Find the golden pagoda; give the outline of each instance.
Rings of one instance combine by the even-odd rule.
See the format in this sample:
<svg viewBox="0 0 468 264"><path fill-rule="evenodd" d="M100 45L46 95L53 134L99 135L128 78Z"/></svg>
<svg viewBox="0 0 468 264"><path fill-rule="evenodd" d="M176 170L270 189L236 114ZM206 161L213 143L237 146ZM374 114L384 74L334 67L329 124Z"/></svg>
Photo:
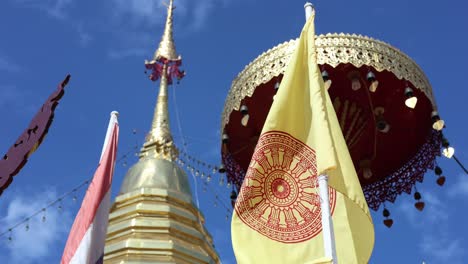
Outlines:
<svg viewBox="0 0 468 264"><path fill-rule="evenodd" d="M181 63L181 57L177 55L172 35L173 7L173 1L168 4L168 14L162 39L153 59L145 62L146 68L151 71L150 79L154 81L160 79L160 88L151 129L140 152L138 162L130 168L125 177L119 193L111 209L107 234L104 259L104 263L220 263L219 258L214 248L212 238L204 226L204 218L193 202L192 195L187 175L175 162L178 156L178 152L174 144L169 125L168 102L168 87L174 77L180 79L184 76L184 72L179 70Z"/></svg>

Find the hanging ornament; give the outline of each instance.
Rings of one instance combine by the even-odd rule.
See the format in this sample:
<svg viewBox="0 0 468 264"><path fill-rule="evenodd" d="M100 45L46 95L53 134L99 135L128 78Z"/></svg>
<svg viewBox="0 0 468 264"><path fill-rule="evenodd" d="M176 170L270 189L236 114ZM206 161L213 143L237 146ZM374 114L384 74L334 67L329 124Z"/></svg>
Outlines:
<svg viewBox="0 0 468 264"><path fill-rule="evenodd" d="M325 70L324 69L321 73L324 83L324 86L327 91L331 86L332 82L327 71Z"/></svg>
<svg viewBox="0 0 468 264"><path fill-rule="evenodd" d="M439 166L436 166L434 170L435 173L438 177L436 181L439 186L443 186L446 180L445 176L442 175L443 171L442 170Z"/></svg>
<svg viewBox="0 0 468 264"><path fill-rule="evenodd" d="M221 163L218 170L220 174L221 173L225 173L226 172L226 168L225 168L224 164Z"/></svg>
<svg viewBox="0 0 468 264"><path fill-rule="evenodd" d="M219 185L222 186L224 185L224 179L222 176L219 181Z"/></svg>
<svg viewBox="0 0 468 264"><path fill-rule="evenodd" d="M240 108L241 116L242 116L241 121L242 126L247 126L250 116L248 112L248 107L246 105L242 105Z"/></svg>
<svg viewBox="0 0 468 264"><path fill-rule="evenodd" d="M11 242L13 241L12 233L12 229L10 227L8 230L9 232L8 241Z"/></svg>
<svg viewBox="0 0 468 264"><path fill-rule="evenodd" d="M232 206L234 207L237 197L237 192L236 194L235 190L232 190L230 196Z"/></svg>
<svg viewBox="0 0 468 264"><path fill-rule="evenodd" d="M211 175L208 175L206 179L207 182L210 182L211 180Z"/></svg>
<svg viewBox="0 0 468 264"><path fill-rule="evenodd" d="M446 158L450 158L449 159L453 157L455 150L454 148L450 146L450 144L446 138L444 137L442 137L442 147L443 145L442 153Z"/></svg>
<svg viewBox="0 0 468 264"><path fill-rule="evenodd" d="M414 197L416 201L415 206L416 209L420 211L422 211L424 209L425 203L422 201L421 200L422 196L421 195L417 190L414 194Z"/></svg>
<svg viewBox="0 0 468 264"><path fill-rule="evenodd" d="M377 88L379 84L378 80L376 79L375 74L371 71L369 71L366 77L369 83L370 83L369 87L369 91L374 92L376 92Z"/></svg>
<svg viewBox="0 0 468 264"><path fill-rule="evenodd" d="M274 87L274 88L276 92L278 90L280 86L280 82L278 81L276 81Z"/></svg>
<svg viewBox="0 0 468 264"><path fill-rule="evenodd" d="M409 108L414 109L417 103L417 97L415 96L413 91L411 87L407 86L409 87L406 87L404 92L405 96L405 105Z"/></svg>
<svg viewBox="0 0 468 264"><path fill-rule="evenodd" d="M44 208L42 208L43 214L42 218L42 222L45 222L46 220L46 209Z"/></svg>
<svg viewBox="0 0 468 264"><path fill-rule="evenodd" d="M389 229L393 224L393 219L389 218L390 214L389 210L388 209L384 207L383 214L383 215L385 218L383 222L385 226L387 226Z"/></svg>
<svg viewBox="0 0 468 264"><path fill-rule="evenodd" d="M439 131L443 129L445 125L445 124L444 120L441 119L437 111L433 111L431 114L431 119L433 123L432 125L433 129Z"/></svg>
<svg viewBox="0 0 468 264"><path fill-rule="evenodd" d="M76 191L78 190L76 188L72 190L73 193L72 200L74 202L78 201L77 200Z"/></svg>
<svg viewBox="0 0 468 264"><path fill-rule="evenodd" d="M219 179L219 186L223 186L224 184L224 178L222 175Z"/></svg>
<svg viewBox="0 0 468 264"><path fill-rule="evenodd" d="M61 213L63 209L62 201L61 197L60 199L58 199L59 204L57 210L58 208L59 213Z"/></svg>

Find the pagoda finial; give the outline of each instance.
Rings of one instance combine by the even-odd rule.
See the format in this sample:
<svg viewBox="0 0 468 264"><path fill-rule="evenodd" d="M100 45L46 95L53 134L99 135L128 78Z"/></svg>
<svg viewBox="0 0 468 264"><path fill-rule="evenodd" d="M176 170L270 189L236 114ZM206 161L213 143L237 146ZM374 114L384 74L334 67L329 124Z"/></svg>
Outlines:
<svg viewBox="0 0 468 264"><path fill-rule="evenodd" d="M173 7L173 0L169 0L169 4L166 4L167 8L167 17L164 32L160 43L158 48L155 53L153 60L157 61L163 59L175 61L181 59L181 57L177 55L173 38L173 11L176 7Z"/></svg>
<svg viewBox="0 0 468 264"><path fill-rule="evenodd" d="M172 27L173 19L173 0L169 0L168 11L164 32L159 47L156 51L152 61L145 61L146 69L151 70L150 78L153 82L161 78L159 93L156 104L151 130L147 136L139 157L142 158L150 155L154 157L161 158L172 161L177 157L178 153L175 147L169 125L168 100L168 86L172 83L172 79L176 78L179 80L184 77L185 73L179 69L181 62L181 57L176 55L175 47L173 39Z"/></svg>

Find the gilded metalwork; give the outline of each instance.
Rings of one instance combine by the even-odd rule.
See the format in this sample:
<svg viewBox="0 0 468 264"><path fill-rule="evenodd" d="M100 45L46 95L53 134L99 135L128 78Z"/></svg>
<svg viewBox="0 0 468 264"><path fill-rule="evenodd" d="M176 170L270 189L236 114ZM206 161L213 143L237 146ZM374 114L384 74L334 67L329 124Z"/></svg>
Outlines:
<svg viewBox="0 0 468 264"><path fill-rule="evenodd" d="M221 262L213 246L213 240L204 226L204 217L194 205L190 194L169 189L151 187L150 188L144 187L117 196L116 200L111 210L105 248L104 263L178 263L215 264ZM186 178L185 173L180 175Z"/></svg>
<svg viewBox="0 0 468 264"><path fill-rule="evenodd" d="M191 196L191 192L189 182L183 170L174 163L166 160L153 158L146 158L141 160L131 167L126 174L120 190L120 194L128 193L135 190L139 190L141 188L156 188L168 190L185 194Z"/></svg>
<svg viewBox="0 0 468 264"><path fill-rule="evenodd" d="M171 82L172 77L182 78L184 73L177 68L181 65L180 57L176 57L175 47L172 38L172 21L173 1L171 0L168 9L168 15L162 40L153 60L146 63L147 68L152 70L151 80L155 81L161 77L160 88L154 113L151 129L147 136L139 155L140 159L127 173L122 184L120 193L111 210L105 248L104 263L147 263L216 264L221 262L214 248L212 238L204 226L204 218L192 201L192 194L187 176L183 170L174 162L178 155L169 126L168 99L168 86Z"/></svg>
<svg viewBox="0 0 468 264"><path fill-rule="evenodd" d="M418 89L424 92L433 105L434 109L436 109L435 101L430 83L419 66L409 57L397 49L384 42L360 35L337 33L321 35L316 37L316 41L318 60L318 64L322 65L326 64L336 68L340 64L351 64L357 67L366 65L374 68L378 71L391 71L398 79L404 79L410 82ZM244 69L233 81L225 103L221 125L221 131L228 122L230 113L235 110L239 110L242 99L253 94L255 90L259 85L267 82L285 72L288 63L296 47L296 40L290 40L279 45L265 52L244 68Z"/></svg>
<svg viewBox="0 0 468 264"><path fill-rule="evenodd" d="M168 101L168 92L167 67L164 63L162 71L159 94L157 100L151 130L146 137L146 141L143 146L140 153L140 158L149 157L156 157L172 161L178 156L178 152L174 144L169 124Z"/></svg>
<svg viewBox="0 0 468 264"><path fill-rule="evenodd" d="M169 4L167 7L167 11L168 13L162 38L158 48L155 53L153 60L157 61L163 58L169 60L179 60L182 58L177 55L173 38L173 11L176 7L173 7L173 0L170 0Z"/></svg>

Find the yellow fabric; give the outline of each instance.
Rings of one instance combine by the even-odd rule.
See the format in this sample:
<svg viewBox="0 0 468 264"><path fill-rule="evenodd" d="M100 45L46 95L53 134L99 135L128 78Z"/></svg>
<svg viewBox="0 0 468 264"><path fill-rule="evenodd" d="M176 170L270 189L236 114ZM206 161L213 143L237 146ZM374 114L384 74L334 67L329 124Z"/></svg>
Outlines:
<svg viewBox="0 0 468 264"><path fill-rule="evenodd" d="M306 262L305 264L333 264L332 259L324 257L325 258L321 258L310 262Z"/></svg>
<svg viewBox="0 0 468 264"><path fill-rule="evenodd" d="M365 199L330 98L324 87L323 81L317 64L315 43L314 14L303 28L295 53L288 66L263 128L262 134L271 131L281 131L289 134L315 150L318 175L324 173L329 174L329 186L336 190L336 205L332 216L333 222L338 263L357 264L367 263L371 255L374 243L374 228L367 204ZM270 239L249 227L242 221L236 211L233 215L231 225L233 247L238 263L242 264L259 263L273 264L278 263L320 263L324 256L324 249L322 233L306 241L295 243L283 243ZM252 183L245 181L243 187ZM243 196L242 189L239 198Z"/></svg>

